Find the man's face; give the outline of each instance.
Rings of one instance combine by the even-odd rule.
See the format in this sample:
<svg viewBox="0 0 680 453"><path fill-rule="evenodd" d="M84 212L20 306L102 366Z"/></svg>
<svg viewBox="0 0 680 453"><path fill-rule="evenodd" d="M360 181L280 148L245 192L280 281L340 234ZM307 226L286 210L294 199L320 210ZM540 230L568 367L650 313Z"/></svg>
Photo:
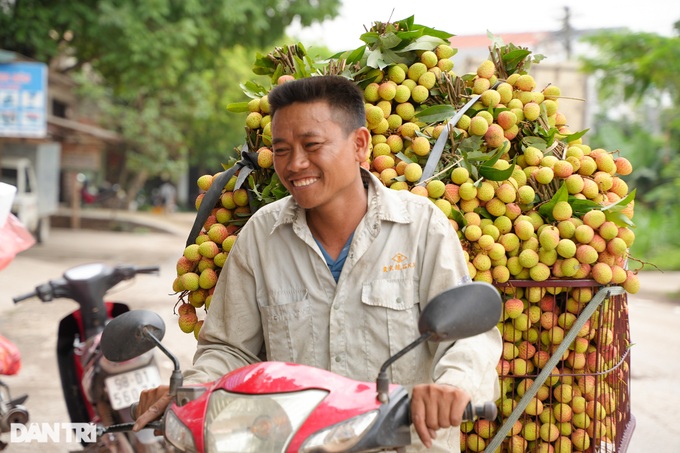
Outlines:
<svg viewBox="0 0 680 453"><path fill-rule="evenodd" d="M330 108L326 102L314 102L312 103L295 103L277 111L272 122L272 149L274 153L274 167L281 181L298 203L305 209L315 209L343 199L343 195L352 194L351 190L356 188L357 178L360 178L359 163L363 161L367 152L369 132L361 127L348 135L336 121L339 115L334 119Z"/></svg>

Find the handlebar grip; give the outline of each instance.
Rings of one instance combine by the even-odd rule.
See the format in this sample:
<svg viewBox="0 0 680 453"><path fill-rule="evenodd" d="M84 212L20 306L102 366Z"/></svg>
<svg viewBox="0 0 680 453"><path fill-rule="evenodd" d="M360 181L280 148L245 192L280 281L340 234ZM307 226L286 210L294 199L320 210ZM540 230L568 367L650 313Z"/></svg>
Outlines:
<svg viewBox="0 0 680 453"><path fill-rule="evenodd" d="M488 420L494 420L497 416L497 405L493 402L488 401L484 403L479 405L474 405L470 402L467 406L464 412L463 417L464 420L473 420L475 417Z"/></svg>
<svg viewBox="0 0 680 453"><path fill-rule="evenodd" d="M141 266L135 268L135 272L139 274L148 274L159 273L161 267L157 266Z"/></svg>
<svg viewBox="0 0 680 453"><path fill-rule="evenodd" d="M36 291L32 291L32 292L17 296L12 299L15 304L27 299L37 296Z"/></svg>
<svg viewBox="0 0 680 453"><path fill-rule="evenodd" d="M134 402L130 405L129 410L129 412L132 419L136 421L137 417L136 410L137 412L138 402Z"/></svg>

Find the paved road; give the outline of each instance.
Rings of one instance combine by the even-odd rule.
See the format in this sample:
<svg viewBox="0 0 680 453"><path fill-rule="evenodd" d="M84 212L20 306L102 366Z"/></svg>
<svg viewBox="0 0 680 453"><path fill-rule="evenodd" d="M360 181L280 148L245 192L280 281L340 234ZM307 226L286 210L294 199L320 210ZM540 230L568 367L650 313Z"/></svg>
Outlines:
<svg viewBox="0 0 680 453"><path fill-rule="evenodd" d="M54 229L48 241L20 254L0 275L0 331L18 345L23 355L23 366L18 376L2 377L15 393L29 393L27 405L33 421L52 423L69 420L63 403L54 353L58 320L75 308L75 304L68 300L57 300L46 305L32 299L14 307L10 298L31 290L35 285L60 276L64 269L79 264L97 261L109 264L125 263L141 265L160 265L160 276L141 276L130 283L123 283L110 294L111 299L126 301L133 308L148 308L161 314L168 326L164 342L179 356L183 366L190 364L195 342L192 336L181 333L175 326L172 311L176 298L170 294L171 283L175 275L175 262L182 250L193 219L192 214L175 214L170 216L143 214L134 219L141 226L134 231L126 233L85 230ZM629 297L631 338L635 345L632 351L632 407L638 423L628 452L680 452L680 428L675 421L675 414L680 406L680 362L677 355L680 347L680 303L671 301L663 294L680 293L680 273L646 273L641 276L642 289L638 295ZM61 453L78 446L63 444L41 446L39 451ZM8 451L21 453L35 451L35 447L14 444ZM170 364L162 355L159 360L165 376L169 376Z"/></svg>

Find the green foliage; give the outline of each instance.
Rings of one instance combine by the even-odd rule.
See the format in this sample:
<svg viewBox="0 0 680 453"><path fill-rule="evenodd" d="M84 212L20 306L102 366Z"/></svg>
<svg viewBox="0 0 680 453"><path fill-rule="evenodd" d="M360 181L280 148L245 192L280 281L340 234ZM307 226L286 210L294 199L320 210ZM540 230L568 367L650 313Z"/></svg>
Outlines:
<svg viewBox="0 0 680 453"><path fill-rule="evenodd" d="M596 122L597 127L591 141L593 146L619 150L620 155L630 160L634 169L632 174L624 178L630 189L637 191L637 202L635 206L636 239L631 254L664 269L680 269L680 219L679 212L680 200L677 196L680 186L680 36L664 37L653 33L613 33L593 35L585 40L597 49L596 56L583 59L584 71L598 75L598 91L603 106ZM608 112L622 112L621 104L628 104L628 114L613 116Z"/></svg>
<svg viewBox="0 0 680 453"><path fill-rule="evenodd" d="M179 174L186 159L211 168L241 142L242 119L226 111L227 100L237 96L239 82L249 73L253 48L261 48L275 43L282 38L286 27L296 18L304 25L336 16L340 4L339 0L281 2L276 0L249 1L155 0L141 2L130 0L59 1L55 0L22 0L14 2L0 2L0 47L48 63L51 67L76 77L81 87L80 93L96 108L81 113L88 116L98 114L103 125L118 132L124 139L130 173L142 179L163 173Z"/></svg>

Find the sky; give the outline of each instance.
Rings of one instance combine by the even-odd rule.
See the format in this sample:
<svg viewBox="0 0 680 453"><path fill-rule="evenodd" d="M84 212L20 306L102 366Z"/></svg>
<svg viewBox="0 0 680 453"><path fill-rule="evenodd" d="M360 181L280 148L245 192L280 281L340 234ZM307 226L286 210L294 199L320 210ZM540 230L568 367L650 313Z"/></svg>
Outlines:
<svg viewBox="0 0 680 453"><path fill-rule="evenodd" d="M376 0L342 0L341 15L334 20L303 29L295 25L289 29L289 34L303 43L307 47L324 44L334 51L352 49L362 45L359 36L376 21L385 22L403 19L413 15L416 23L458 35L470 35L485 34L489 31L494 34L533 31L557 31L562 27L565 14L565 6L569 5L571 27L578 29L625 27L637 32L651 32L666 36L673 36L673 22L680 20L680 3L676 0L647 0L631 3L620 0L576 0L566 1L544 0L521 0L517 2L506 0L488 0L476 1L443 0L439 2L411 0L380 1Z"/></svg>

